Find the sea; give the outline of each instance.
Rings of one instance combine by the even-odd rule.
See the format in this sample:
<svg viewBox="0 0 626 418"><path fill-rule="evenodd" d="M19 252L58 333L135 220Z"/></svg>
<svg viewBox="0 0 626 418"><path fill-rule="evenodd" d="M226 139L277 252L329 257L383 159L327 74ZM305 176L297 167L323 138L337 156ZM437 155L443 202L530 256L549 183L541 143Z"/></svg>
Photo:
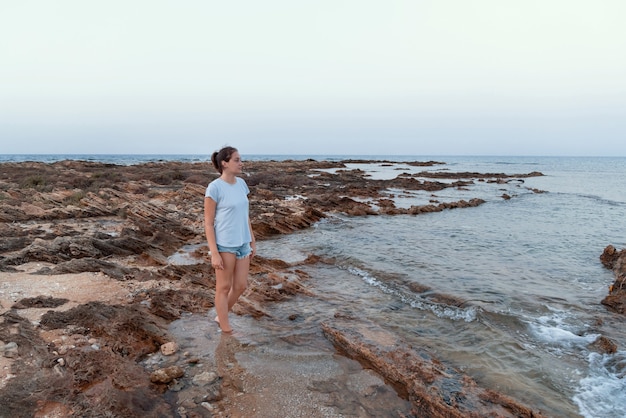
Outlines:
<svg viewBox="0 0 626 418"><path fill-rule="evenodd" d="M259 242L259 255L298 264L312 253L333 262L301 267L310 276L309 283L318 298L301 297L296 304L276 306L272 320L239 321L251 334L310 333L319 328L319 322L331 319L336 312L352 313L395 333L412 346L423 348L442 361L466 373L483 386L501 391L552 417L626 417L626 317L611 312L601 303L614 279L613 272L605 268L598 259L607 245L626 249L626 157L474 156L242 155L246 160L316 159L321 160L364 160L349 163L348 168L360 169L373 179L393 178L399 174L432 171L520 174L540 171L544 176L522 178L502 184L481 181L462 189L453 188L434 193L387 190L389 196L399 207L480 197L487 202L479 206L418 215L392 215L353 217L336 214L319 222L309 229ZM0 161L57 161L67 159L89 160L120 164L134 164L150 161L209 162L209 155L0 155ZM600 354L591 345L602 335L616 343L619 349L613 354ZM295 310L308 318L295 326L277 319ZM444 164L428 167L412 167L408 161L437 161Z"/></svg>

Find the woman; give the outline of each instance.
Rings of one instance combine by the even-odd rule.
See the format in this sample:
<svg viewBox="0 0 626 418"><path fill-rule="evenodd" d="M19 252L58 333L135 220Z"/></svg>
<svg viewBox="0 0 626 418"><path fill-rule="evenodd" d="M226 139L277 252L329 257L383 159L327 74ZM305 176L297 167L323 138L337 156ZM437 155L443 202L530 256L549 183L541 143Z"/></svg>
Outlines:
<svg viewBox="0 0 626 418"><path fill-rule="evenodd" d="M249 216L249 206L248 199L249 189L244 180L237 176L242 173L243 166L239 152L235 148L227 146L212 154L211 161L221 176L209 184L206 190L204 204L204 211L205 231L211 257L211 263L216 273L215 307L217 315L215 319L223 332L228 333L232 332L228 317L229 312L247 287L248 275L251 257L255 255L256 249L255 239Z"/></svg>

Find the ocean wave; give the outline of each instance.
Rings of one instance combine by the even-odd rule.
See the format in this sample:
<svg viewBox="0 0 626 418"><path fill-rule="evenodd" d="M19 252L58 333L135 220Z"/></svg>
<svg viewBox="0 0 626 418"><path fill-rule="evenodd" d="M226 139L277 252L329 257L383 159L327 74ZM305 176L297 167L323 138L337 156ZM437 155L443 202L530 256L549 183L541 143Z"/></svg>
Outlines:
<svg viewBox="0 0 626 418"><path fill-rule="evenodd" d="M620 368L626 361L626 352L622 351L612 355L592 353L588 356L589 367L587 376L580 380L576 395L572 399L579 408L581 414L586 418L598 417L615 418L626 416L626 380L623 367L620 372Z"/></svg>
<svg viewBox="0 0 626 418"><path fill-rule="evenodd" d="M552 308L548 307L549 314L533 318L526 317L525 321L528 325L529 330L539 343L560 354L563 349L571 349L573 348L584 349L590 344L596 341L600 334L594 333L586 333L584 324L573 314L567 311Z"/></svg>
<svg viewBox="0 0 626 418"><path fill-rule="evenodd" d="M425 311L429 311L440 318L455 320L461 320L467 322L472 322L476 320L480 308L475 306L463 308L435 303L424 300L416 296L411 295L383 282L365 271L355 267L351 267L347 269L350 273L362 278L363 281L370 285L378 288L385 293L398 297L404 303L413 308Z"/></svg>

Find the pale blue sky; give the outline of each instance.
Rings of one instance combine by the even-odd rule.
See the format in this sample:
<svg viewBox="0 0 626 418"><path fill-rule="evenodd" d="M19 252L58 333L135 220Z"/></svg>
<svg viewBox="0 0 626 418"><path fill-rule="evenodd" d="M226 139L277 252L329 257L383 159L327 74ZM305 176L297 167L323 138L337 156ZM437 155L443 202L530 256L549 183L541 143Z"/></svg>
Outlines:
<svg viewBox="0 0 626 418"><path fill-rule="evenodd" d="M227 143L238 147L243 154L590 155L626 155L626 0L431 0L358 0L170 1L0 0L0 153L142 153L207 154Z"/></svg>

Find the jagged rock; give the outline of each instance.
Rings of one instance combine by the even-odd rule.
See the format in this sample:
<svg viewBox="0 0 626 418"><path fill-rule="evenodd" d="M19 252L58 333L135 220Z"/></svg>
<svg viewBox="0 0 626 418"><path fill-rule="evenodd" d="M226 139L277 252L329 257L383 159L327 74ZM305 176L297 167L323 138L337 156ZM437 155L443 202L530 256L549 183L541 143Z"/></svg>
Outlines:
<svg viewBox="0 0 626 418"><path fill-rule="evenodd" d="M626 249L624 249L617 251L614 246L610 245L605 248L603 254L599 257L605 267L611 269L614 273L615 277L615 281L609 288L609 294L600 302L614 312L622 314L626 314Z"/></svg>
<svg viewBox="0 0 626 418"><path fill-rule="evenodd" d="M594 350L602 354L614 354L617 350L617 345L612 341L608 338L604 336L601 336L589 346Z"/></svg>
<svg viewBox="0 0 626 418"><path fill-rule="evenodd" d="M601 261L606 268L613 270L614 267L617 261L623 254L625 250L619 251L612 245L608 245L600 256Z"/></svg>

